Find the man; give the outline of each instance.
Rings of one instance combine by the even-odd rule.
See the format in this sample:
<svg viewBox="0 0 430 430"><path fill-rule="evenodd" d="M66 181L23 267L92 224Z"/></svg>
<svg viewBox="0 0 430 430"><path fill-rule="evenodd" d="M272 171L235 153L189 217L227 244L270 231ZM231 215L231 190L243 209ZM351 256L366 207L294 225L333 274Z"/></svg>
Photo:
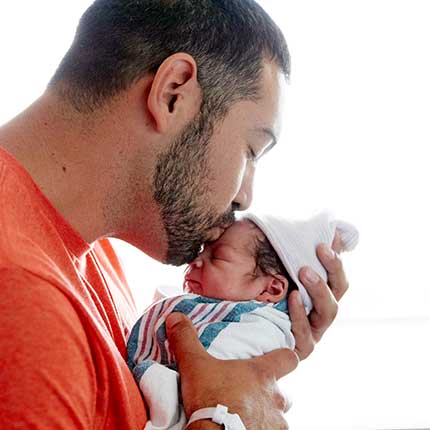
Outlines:
<svg viewBox="0 0 430 430"><path fill-rule="evenodd" d="M194 259L203 242L216 239L233 220L235 211L248 208L252 199L252 183L257 160L273 147L279 134L280 107L289 73L289 57L285 40L276 25L253 0L96 0L83 16L74 41L43 95L28 109L0 129L0 226L0 288L1 369L0 428L143 429L146 417L144 404L125 363L125 338L137 315L120 266L106 237L120 237L162 262L179 265ZM275 380L293 370L312 350L337 313L337 301L348 288L339 258L327 248L320 247L317 254L328 271L330 288L306 267L300 275L316 306L308 320L298 294L292 294L289 302L297 351L280 350L249 361L218 361L204 352L188 319L175 313L168 322L169 339L175 351L181 375L183 402L188 417L198 409L224 404L240 416L248 429L286 429L283 414L288 406L276 387ZM219 429L218 425L207 419L190 424L189 429Z"/></svg>

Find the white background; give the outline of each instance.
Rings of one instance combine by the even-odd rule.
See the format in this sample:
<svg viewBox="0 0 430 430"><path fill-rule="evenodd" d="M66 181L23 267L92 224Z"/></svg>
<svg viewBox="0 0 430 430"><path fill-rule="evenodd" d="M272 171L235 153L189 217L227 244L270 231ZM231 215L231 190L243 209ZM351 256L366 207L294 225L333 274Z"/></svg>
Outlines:
<svg viewBox="0 0 430 430"><path fill-rule="evenodd" d="M285 33L291 51L293 71L289 88L283 135L279 145L261 164L257 175L254 208L280 212L296 217L307 216L317 209L328 208L341 218L355 223L361 232L361 241L357 250L343 258L352 289L342 301L338 318L312 356L292 375L283 381L294 401L294 406L287 416L292 429L403 428L430 427L429 394L430 287L428 258L430 209L428 203L430 126L430 2L423 0L260 0ZM37 2L2 2L0 6L0 124L11 118L40 95L72 39L79 16L90 3L86 0L63 1L43 0ZM140 309L148 304L157 284L181 285L182 269L162 267L126 244L117 243Z"/></svg>

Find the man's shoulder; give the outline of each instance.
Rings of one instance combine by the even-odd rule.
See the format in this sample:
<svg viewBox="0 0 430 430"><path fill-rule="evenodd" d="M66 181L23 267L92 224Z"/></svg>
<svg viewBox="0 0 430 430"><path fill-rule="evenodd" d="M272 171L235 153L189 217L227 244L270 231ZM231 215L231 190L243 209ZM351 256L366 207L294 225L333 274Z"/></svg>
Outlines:
<svg viewBox="0 0 430 430"><path fill-rule="evenodd" d="M16 271L20 267L34 273L40 273L59 274L58 267L60 263L69 260L69 254L62 237L65 229L58 221L57 213L23 167L7 153L0 148L0 206L0 223L2 230L0 237L0 268L14 267Z"/></svg>
<svg viewBox="0 0 430 430"><path fill-rule="evenodd" d="M75 308L67 295L49 280L44 277L21 266L13 264L0 266L0 272L1 298L0 303L3 310L7 309L11 309L17 319L19 313L24 309L31 310L39 314L43 314L43 310L49 310L50 315L56 314L61 315L72 312L75 313Z"/></svg>
<svg viewBox="0 0 430 430"><path fill-rule="evenodd" d="M0 200L2 203L0 206L0 222L2 229L2 233L0 236L0 261L8 257L12 258L14 251L34 246L37 240L37 236L44 237L44 224L46 221L46 216L38 207L38 197L36 187L32 187L31 179L17 162L13 160L11 156L4 151L0 149Z"/></svg>

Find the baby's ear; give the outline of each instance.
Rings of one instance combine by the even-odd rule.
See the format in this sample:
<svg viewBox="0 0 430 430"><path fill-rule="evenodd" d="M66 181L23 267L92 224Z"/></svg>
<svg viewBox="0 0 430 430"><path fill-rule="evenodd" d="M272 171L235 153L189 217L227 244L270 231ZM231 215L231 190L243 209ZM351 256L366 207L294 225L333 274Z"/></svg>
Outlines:
<svg viewBox="0 0 430 430"><path fill-rule="evenodd" d="M265 275L262 281L264 284L264 290L257 298L258 301L269 303L277 303L286 297L288 289L288 280L284 276L278 275Z"/></svg>

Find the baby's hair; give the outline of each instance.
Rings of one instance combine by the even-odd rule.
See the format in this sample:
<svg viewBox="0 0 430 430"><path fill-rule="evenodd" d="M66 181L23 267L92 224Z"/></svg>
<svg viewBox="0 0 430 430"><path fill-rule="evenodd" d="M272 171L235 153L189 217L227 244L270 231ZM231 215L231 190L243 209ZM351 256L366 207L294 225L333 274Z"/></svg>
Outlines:
<svg viewBox="0 0 430 430"><path fill-rule="evenodd" d="M292 279L271 243L257 225L248 219L247 221L262 234L262 237L256 236L254 244L254 254L256 265L254 272L255 276L259 276L259 272L266 275L280 275L286 278L288 282L288 294L292 291L298 289L295 283Z"/></svg>

